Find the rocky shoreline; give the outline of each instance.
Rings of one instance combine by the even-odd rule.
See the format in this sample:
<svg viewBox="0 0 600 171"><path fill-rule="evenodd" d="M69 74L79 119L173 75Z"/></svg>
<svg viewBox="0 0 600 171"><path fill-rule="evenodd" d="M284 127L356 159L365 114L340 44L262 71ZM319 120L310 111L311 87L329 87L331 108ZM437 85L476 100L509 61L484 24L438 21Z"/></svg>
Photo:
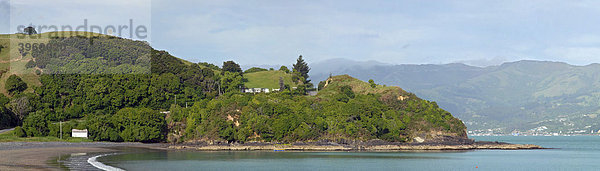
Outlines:
<svg viewBox="0 0 600 171"><path fill-rule="evenodd" d="M345 143L331 142L311 142L307 143L303 142L289 144L275 143L260 143L260 142L241 144L214 143L210 142L174 144L167 147L169 149L182 150L186 149L190 150L209 151L255 151L259 150L278 151L412 151L435 150L482 150L486 149L509 150L542 149L547 149L540 146L531 144L513 144L501 142L474 141L469 143L444 142L438 143L400 143L377 141Z"/></svg>

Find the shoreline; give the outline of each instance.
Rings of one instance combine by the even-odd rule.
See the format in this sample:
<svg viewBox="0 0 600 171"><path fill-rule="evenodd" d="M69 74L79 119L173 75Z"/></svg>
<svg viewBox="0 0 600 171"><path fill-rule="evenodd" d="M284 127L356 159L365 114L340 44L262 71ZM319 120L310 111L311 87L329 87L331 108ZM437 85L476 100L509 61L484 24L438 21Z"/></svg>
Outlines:
<svg viewBox="0 0 600 171"><path fill-rule="evenodd" d="M164 144L123 143L101 142L84 142L80 143L60 142L4 142L0 144L0 170L65 170L61 162L65 162L69 158L92 155L112 153L123 151L121 148L133 148L156 149L166 149Z"/></svg>
<svg viewBox="0 0 600 171"><path fill-rule="evenodd" d="M167 147L168 149L181 150L213 151L442 151L449 150L447 151L456 150L522 150L549 149L538 145L528 144L514 144L494 142L477 142L472 144L453 144L449 145L439 144L390 144L368 145L341 145L337 144L321 145L295 145L291 144L283 145L279 144L257 145L230 144L224 145L171 145Z"/></svg>
<svg viewBox="0 0 600 171"><path fill-rule="evenodd" d="M92 165L86 162L91 157L106 154L137 151L135 149L148 150L171 150L175 151L180 150L207 151L341 151L375 152L380 151L412 151L416 152L423 151L445 151L468 150L519 150L548 149L537 145L525 144L513 144L498 142L475 142L471 144L395 144L391 143L385 144L356 144L352 145L332 143L334 142L314 144L315 143L285 144L253 143L247 144L224 144L212 145L206 144L202 145L196 144L174 144L156 143L150 144L134 143L92 142L73 143L65 142L9 142L5 143L0 143L0 170L65 170L65 162L76 160L85 160L84 168ZM78 163L78 167L82 167Z"/></svg>

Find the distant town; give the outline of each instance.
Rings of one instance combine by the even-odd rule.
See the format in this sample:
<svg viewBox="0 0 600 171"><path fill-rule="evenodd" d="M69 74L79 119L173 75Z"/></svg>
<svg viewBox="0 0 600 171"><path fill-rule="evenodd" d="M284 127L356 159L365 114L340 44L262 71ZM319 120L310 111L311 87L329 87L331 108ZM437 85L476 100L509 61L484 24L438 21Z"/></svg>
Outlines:
<svg viewBox="0 0 600 171"><path fill-rule="evenodd" d="M563 132L562 131L556 132L552 132L544 131L548 129L546 126L542 126L534 129L529 130L525 131L516 131L516 130L510 133L503 133L500 128L494 129L469 130L468 132L468 136L600 136L600 133L598 133L599 129L598 131L590 130L592 131L582 130Z"/></svg>
<svg viewBox="0 0 600 171"><path fill-rule="evenodd" d="M581 114L579 115L560 115L555 118L545 120L535 123L538 126L533 128L522 131L523 130L513 130L511 131L504 128L476 129L467 131L469 136L577 136L581 135L596 136L600 136L600 127L596 121L598 114Z"/></svg>

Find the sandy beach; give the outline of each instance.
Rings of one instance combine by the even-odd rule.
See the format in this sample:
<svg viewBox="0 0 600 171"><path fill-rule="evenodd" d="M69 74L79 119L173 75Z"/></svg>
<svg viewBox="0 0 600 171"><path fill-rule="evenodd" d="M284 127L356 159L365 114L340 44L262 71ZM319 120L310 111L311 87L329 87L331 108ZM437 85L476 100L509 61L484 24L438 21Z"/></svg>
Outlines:
<svg viewBox="0 0 600 171"><path fill-rule="evenodd" d="M161 148L162 144L123 143L95 142L78 143L58 142L8 142L6 143L0 143L0 170L64 170L56 164L50 164L55 161L51 161L59 156L82 153L106 153L119 151L115 147L128 147L151 148Z"/></svg>

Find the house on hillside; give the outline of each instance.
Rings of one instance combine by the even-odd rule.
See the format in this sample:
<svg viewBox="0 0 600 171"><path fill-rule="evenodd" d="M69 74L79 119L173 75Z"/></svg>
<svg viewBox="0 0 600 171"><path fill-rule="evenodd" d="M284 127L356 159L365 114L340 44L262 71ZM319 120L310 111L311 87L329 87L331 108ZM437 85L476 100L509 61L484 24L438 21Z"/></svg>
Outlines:
<svg viewBox="0 0 600 171"><path fill-rule="evenodd" d="M242 91L240 92L247 93L269 93L272 91L268 88L244 88L240 90ZM275 90L276 89L272 90L275 91Z"/></svg>

